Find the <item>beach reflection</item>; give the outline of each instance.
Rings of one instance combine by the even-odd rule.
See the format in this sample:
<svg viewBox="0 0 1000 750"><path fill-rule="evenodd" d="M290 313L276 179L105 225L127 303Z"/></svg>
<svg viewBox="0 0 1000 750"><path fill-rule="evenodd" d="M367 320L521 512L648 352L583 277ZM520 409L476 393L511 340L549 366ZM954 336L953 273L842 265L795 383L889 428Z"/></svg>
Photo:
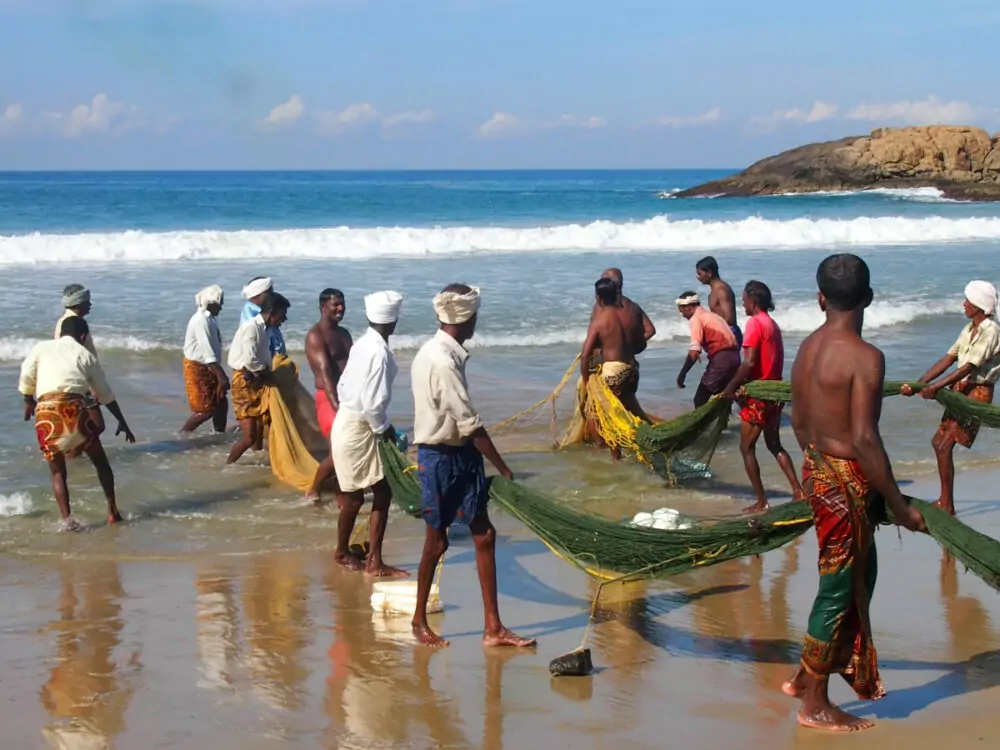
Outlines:
<svg viewBox="0 0 1000 750"><path fill-rule="evenodd" d="M196 606L197 632L197 644L201 677L197 683L199 688L217 690L231 689L234 678L233 673L237 656L236 634L238 612L233 589L233 575L228 569L206 566L197 572L195 582L197 591Z"/></svg>
<svg viewBox="0 0 1000 750"><path fill-rule="evenodd" d="M120 674L115 652L119 645L123 625L120 602L124 595L117 563L91 562L84 566L68 563L60 567L59 617L45 629L56 631L56 663L41 690L40 700L53 721L42 732L50 747L71 750L114 748L114 739L124 728L124 715L132 697L132 686L127 675ZM130 667L138 669L138 654L130 658Z"/></svg>

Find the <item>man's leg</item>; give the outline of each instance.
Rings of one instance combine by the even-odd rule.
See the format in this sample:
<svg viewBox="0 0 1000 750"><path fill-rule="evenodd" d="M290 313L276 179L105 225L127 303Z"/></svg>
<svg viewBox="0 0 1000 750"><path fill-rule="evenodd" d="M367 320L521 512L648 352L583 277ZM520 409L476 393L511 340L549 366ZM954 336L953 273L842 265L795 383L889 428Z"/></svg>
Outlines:
<svg viewBox="0 0 1000 750"><path fill-rule="evenodd" d="M932 446L935 452L940 477L941 493L935 504L955 516L953 492L954 492L954 466L953 453L956 441L949 433L939 430L935 435L932 441Z"/></svg>
<svg viewBox="0 0 1000 750"><path fill-rule="evenodd" d="M220 400L212 416L214 430L218 433L224 433L226 429L228 416L229 404L228 399L224 395Z"/></svg>
<svg viewBox="0 0 1000 750"><path fill-rule="evenodd" d="M321 487L328 481L335 476L335 467L332 456L328 455L319 465L315 474L312 486L306 494L306 499L311 501L317 505L321 505Z"/></svg>
<svg viewBox="0 0 1000 750"><path fill-rule="evenodd" d="M107 501L108 511L108 523L122 522L122 518L116 506L114 475L109 461L100 440L95 440L85 451L96 469L98 478Z"/></svg>
<svg viewBox="0 0 1000 750"><path fill-rule="evenodd" d="M652 422L639 403L635 393L626 393L621 396L620 400L623 405L631 414L648 423Z"/></svg>
<svg viewBox="0 0 1000 750"><path fill-rule="evenodd" d="M763 486L758 461L756 455L756 444L762 431L762 427L743 420L741 424L741 435L740 450L748 477L757 499L755 503L745 508L744 512L752 513L767 510L769 506L766 493Z"/></svg>
<svg viewBox="0 0 1000 750"><path fill-rule="evenodd" d="M363 504L364 494L361 490L352 492L345 492L341 491L338 495L338 502L340 510L338 521L337 547L335 553L335 559L338 564L352 571L357 571L361 569L361 561L349 551L350 541L357 516Z"/></svg>
<svg viewBox="0 0 1000 750"><path fill-rule="evenodd" d="M768 449L775 458L786 477L793 493L793 501L799 501L804 499L804 493L791 458L782 445L780 439L779 417L768 422L763 431L766 445Z"/></svg>
<svg viewBox="0 0 1000 750"><path fill-rule="evenodd" d="M713 394L703 383L700 382L694 397L694 407L697 409L707 403Z"/></svg>
<svg viewBox="0 0 1000 750"><path fill-rule="evenodd" d="M373 504L369 522L370 528L370 549L367 562L366 572L378 577L399 576L405 576L409 575L406 571L386 565L382 558L382 548L392 496L387 480L382 479L372 487L373 495Z"/></svg>
<svg viewBox="0 0 1000 750"><path fill-rule="evenodd" d="M181 428L181 433L187 433L195 431L200 426L207 421L214 418L216 413L214 412L206 412L204 413L193 413Z"/></svg>
<svg viewBox="0 0 1000 750"><path fill-rule="evenodd" d="M48 463L50 471L53 490L62 518L64 522L71 518L71 511L69 494L67 482L67 470L65 456L57 453ZM74 523L70 526L71 530L79 530L79 525Z"/></svg>
<svg viewBox="0 0 1000 750"><path fill-rule="evenodd" d="M485 621L483 643L487 646L500 646L529 647L537 644L536 640L518 636L503 626L499 615L496 571L495 550L496 531L489 519L488 514L485 510L470 523L470 529L475 544L477 568L483 600Z"/></svg>
<svg viewBox="0 0 1000 750"><path fill-rule="evenodd" d="M257 442L260 431L260 427L257 418L240 419L241 434L239 439L233 446L227 459L227 464L233 464L249 449Z"/></svg>
<svg viewBox="0 0 1000 750"><path fill-rule="evenodd" d="M432 631L427 620L426 608L438 563L441 557L448 549L447 527L442 524L443 528L437 529L427 523L425 542L417 574L417 595L416 608L411 625L413 634L418 643L431 646L447 646L448 642Z"/></svg>

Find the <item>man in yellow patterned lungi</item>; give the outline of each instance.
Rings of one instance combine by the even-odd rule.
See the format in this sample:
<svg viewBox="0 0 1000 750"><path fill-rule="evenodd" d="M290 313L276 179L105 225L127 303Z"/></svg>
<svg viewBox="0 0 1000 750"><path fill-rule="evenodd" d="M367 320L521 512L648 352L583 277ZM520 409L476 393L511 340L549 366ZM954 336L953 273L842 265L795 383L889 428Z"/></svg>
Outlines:
<svg viewBox="0 0 1000 750"><path fill-rule="evenodd" d="M116 503L113 472L100 440L102 426L93 417L88 401L93 392L119 422L116 435L124 433L127 442L134 443L135 439L118 405L95 355L84 346L90 335L88 325L82 316L69 316L62 324L60 338L37 344L22 365L18 388L25 400L24 420L28 422L34 415L39 446L50 468L54 493L66 528L77 531L80 527L71 514L67 477L66 458L86 453L94 465L107 500L109 523L121 521Z"/></svg>
<svg viewBox="0 0 1000 750"><path fill-rule="evenodd" d="M223 307L224 293L220 286L214 285L201 290L195 298L198 309L189 321L185 335L183 367L186 393L192 414L182 428L181 432L191 432L211 418L216 432L225 432L228 409L226 394L230 386L228 377L222 367L222 346L221 333L216 319Z"/></svg>

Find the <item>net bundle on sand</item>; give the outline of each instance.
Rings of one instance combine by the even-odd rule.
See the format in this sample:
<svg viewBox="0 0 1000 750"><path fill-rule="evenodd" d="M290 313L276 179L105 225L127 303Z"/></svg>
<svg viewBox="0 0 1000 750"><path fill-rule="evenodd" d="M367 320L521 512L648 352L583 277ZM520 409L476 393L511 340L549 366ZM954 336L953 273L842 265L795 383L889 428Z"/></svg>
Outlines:
<svg viewBox="0 0 1000 750"><path fill-rule="evenodd" d="M605 581L645 578L664 578L749 555L757 555L783 546L808 530L813 524L811 507L805 502L787 503L756 516L734 516L692 519L691 528L670 530L636 527L593 514L579 511L553 498L497 476L490 481L490 498L525 525L558 556L597 579ZM916 499L910 500L924 515L929 534L953 556L992 587L1000 591L1000 542L971 528L935 506ZM379 446L386 475L396 504L410 515L420 516L421 490L415 467L392 445L382 440ZM882 523L892 523L891 515L883 512Z"/></svg>

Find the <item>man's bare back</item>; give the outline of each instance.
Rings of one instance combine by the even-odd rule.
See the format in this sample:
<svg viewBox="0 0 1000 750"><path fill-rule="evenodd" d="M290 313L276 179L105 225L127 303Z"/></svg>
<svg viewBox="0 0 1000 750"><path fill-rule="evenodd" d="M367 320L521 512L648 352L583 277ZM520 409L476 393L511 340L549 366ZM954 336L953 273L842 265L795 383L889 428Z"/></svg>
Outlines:
<svg viewBox="0 0 1000 750"><path fill-rule="evenodd" d="M853 391L856 380L862 380L857 386L871 388L873 378L877 378L881 389L881 378L876 373L884 373L884 359L881 351L865 341L853 331L823 325L803 341L792 369L793 426L800 445L813 447L821 453L847 459L858 457L851 421L861 417L852 413ZM877 425L881 410L881 400L872 406L877 410L871 417Z"/></svg>
<svg viewBox="0 0 1000 750"><path fill-rule="evenodd" d="M655 328L641 307L623 294L619 298L619 303L626 316L626 327L631 350L635 356L641 353L647 348L648 341L655 333ZM596 302L592 311L591 321L593 321L598 313L600 307Z"/></svg>
<svg viewBox="0 0 1000 750"><path fill-rule="evenodd" d="M346 364L353 342L350 333L340 326L322 319L311 328L306 337L305 348L307 360L313 372L316 391L327 390L327 380L329 376L329 387L333 389L333 393L327 393L333 404L337 403L335 388Z"/></svg>
<svg viewBox="0 0 1000 750"><path fill-rule="evenodd" d="M630 362L634 361L636 352L633 344L635 335L635 313L638 307L633 304L632 309L621 306L610 306L597 307L590 329L596 334L597 348L601 349L603 362ZM641 339L641 316L639 322Z"/></svg>
<svg viewBox="0 0 1000 750"><path fill-rule="evenodd" d="M730 285L721 279L716 278L710 283L709 304L710 310L720 316L731 326L736 326L736 310L735 295Z"/></svg>

